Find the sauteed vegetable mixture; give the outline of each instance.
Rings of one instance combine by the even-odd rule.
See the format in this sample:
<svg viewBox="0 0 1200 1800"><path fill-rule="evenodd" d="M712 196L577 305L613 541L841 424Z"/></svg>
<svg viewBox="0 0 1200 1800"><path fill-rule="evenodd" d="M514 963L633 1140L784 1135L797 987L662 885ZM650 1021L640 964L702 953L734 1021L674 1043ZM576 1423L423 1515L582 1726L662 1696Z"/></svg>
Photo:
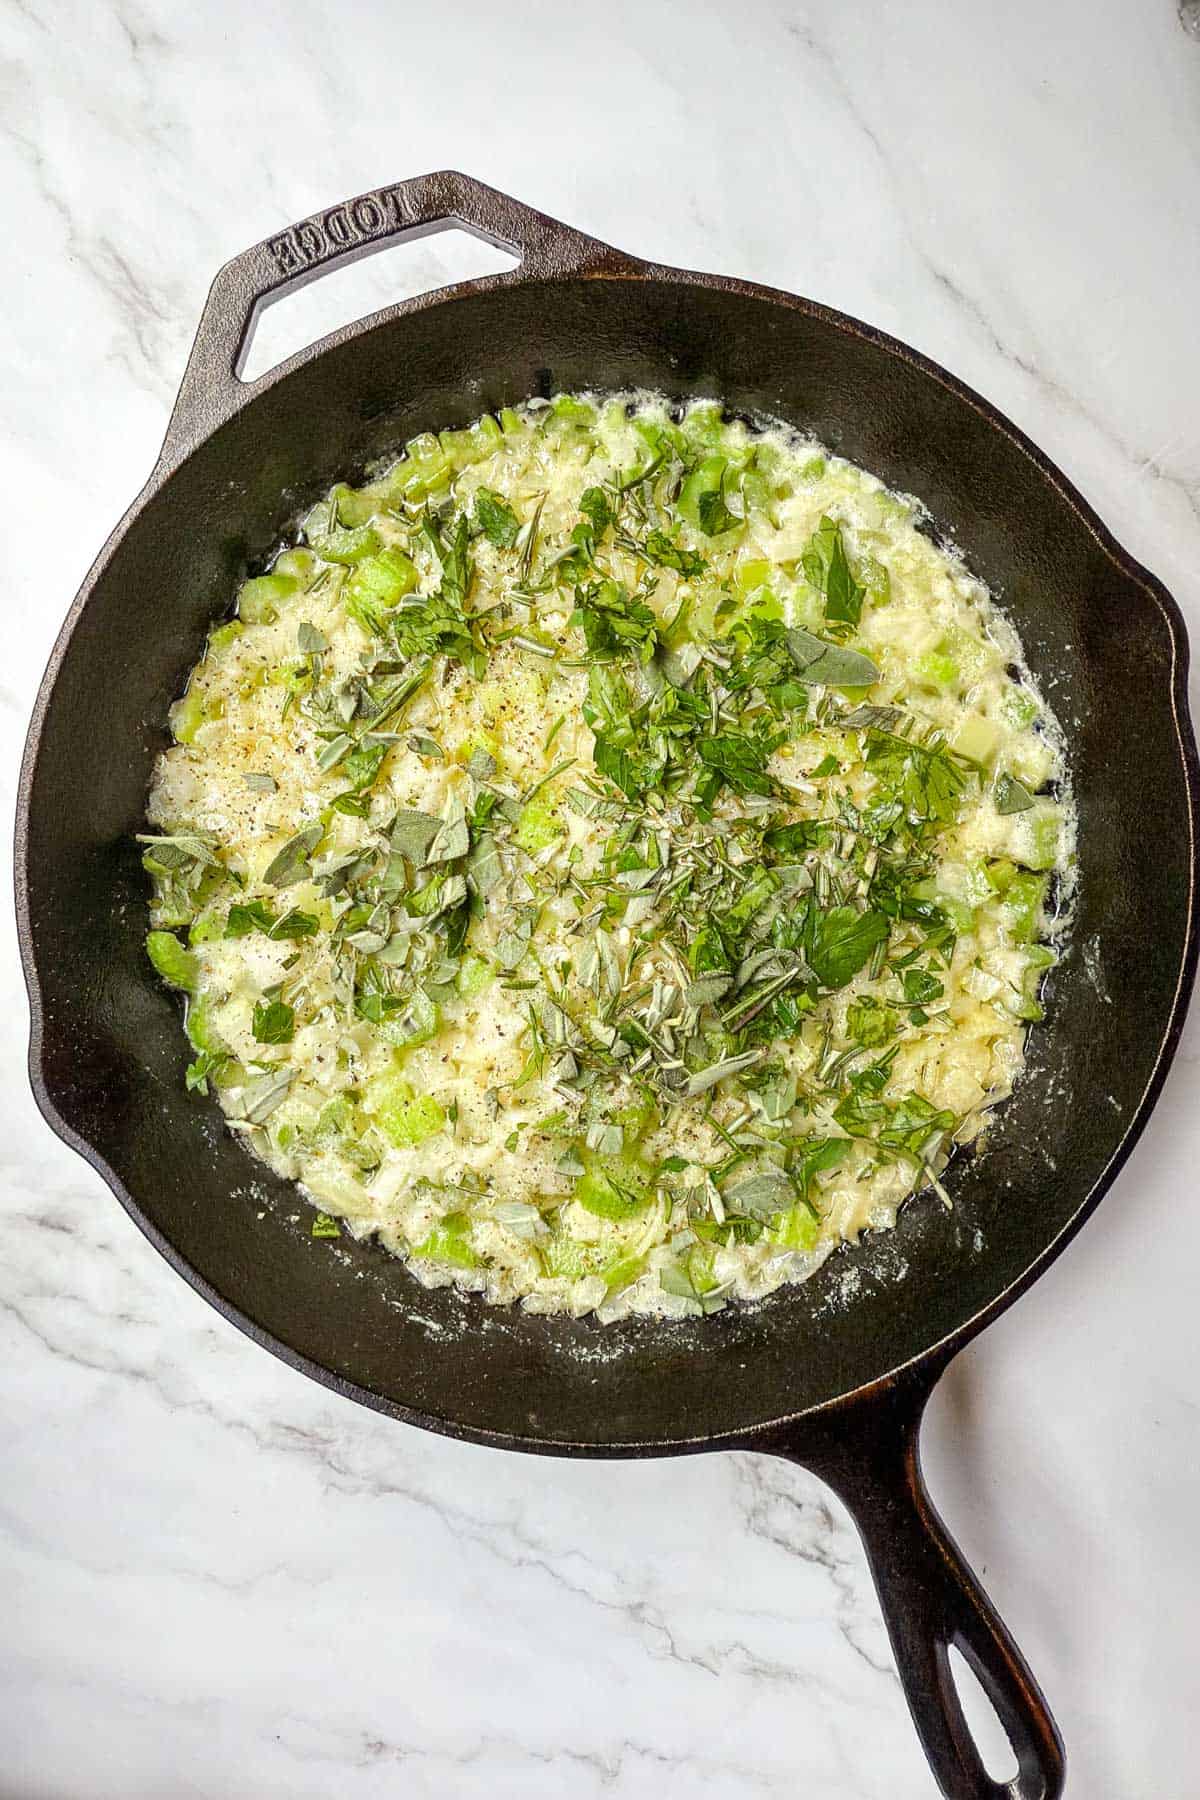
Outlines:
<svg viewBox="0 0 1200 1800"><path fill-rule="evenodd" d="M245 582L170 716L175 741L157 764L142 855L155 884L149 957L186 998L190 1087L215 1092L234 1130L318 1205L313 1235L376 1234L425 1282L458 1284L544 1312L702 1314L806 1276L840 1240L892 1223L905 1197L931 1183L1018 1079L1072 865L1072 818L1059 735L1006 621L954 554L925 533L918 504L780 427L753 429L706 403L675 411L649 396L559 396L418 440L363 487L335 486L265 573Z"/></svg>

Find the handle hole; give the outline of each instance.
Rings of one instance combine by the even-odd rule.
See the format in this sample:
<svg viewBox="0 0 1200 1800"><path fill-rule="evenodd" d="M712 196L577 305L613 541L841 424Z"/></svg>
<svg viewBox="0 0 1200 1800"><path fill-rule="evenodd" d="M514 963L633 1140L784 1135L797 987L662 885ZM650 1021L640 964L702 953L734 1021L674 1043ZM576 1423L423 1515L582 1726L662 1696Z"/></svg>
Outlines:
<svg viewBox="0 0 1200 1800"><path fill-rule="evenodd" d="M1014 1782L1019 1772L1017 1756L1010 1739L991 1701L969 1662L956 1645L949 1648L950 1670L968 1726L987 1774L995 1782L1002 1785Z"/></svg>
<svg viewBox="0 0 1200 1800"><path fill-rule="evenodd" d="M238 372L244 382L253 382L285 360L335 330L402 299L478 277L505 272L517 266L518 258L463 229L450 228L429 236L402 241L327 271L314 270L314 278L263 307L255 323Z"/></svg>

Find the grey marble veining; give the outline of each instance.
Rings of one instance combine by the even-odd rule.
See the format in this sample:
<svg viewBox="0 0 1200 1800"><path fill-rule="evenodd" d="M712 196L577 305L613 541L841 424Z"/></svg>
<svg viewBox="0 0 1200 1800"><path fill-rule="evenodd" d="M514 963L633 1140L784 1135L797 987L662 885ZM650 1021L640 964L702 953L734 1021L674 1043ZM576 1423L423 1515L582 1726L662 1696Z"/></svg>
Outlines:
<svg viewBox="0 0 1200 1800"><path fill-rule="evenodd" d="M369 4L191 8L127 0L106 9L0 0L0 205L7 251L0 346L7 648L0 674L0 784L10 813L24 723L46 655L78 579L154 460L208 281L227 256L323 204L427 167L460 166L634 253L747 275L822 298L910 340L982 389L1043 445L1200 624L1200 49L1192 9L1173 0L1014 0L1014 4L643 6L420 9ZM210 1312L154 1255L90 1172L42 1128L24 1084L25 1015L10 918L3 916L0 1297L0 1794L32 1800L553 1796L553 1800L927 1799L933 1789L910 1728L859 1548L839 1503L791 1466L746 1456L607 1466L522 1459L429 1438L358 1411L275 1363ZM1191 1635L1200 1600L1195 1178L1197 1039L1193 1028L1143 1146L1068 1256L950 1370L928 1420L927 1458L934 1487L1046 1686L1068 1739L1076 1800L1200 1795L1192 1751L1200 1690ZM486 264L488 253L435 238L356 272L360 310ZM335 323L316 289L295 312L297 330Z"/></svg>

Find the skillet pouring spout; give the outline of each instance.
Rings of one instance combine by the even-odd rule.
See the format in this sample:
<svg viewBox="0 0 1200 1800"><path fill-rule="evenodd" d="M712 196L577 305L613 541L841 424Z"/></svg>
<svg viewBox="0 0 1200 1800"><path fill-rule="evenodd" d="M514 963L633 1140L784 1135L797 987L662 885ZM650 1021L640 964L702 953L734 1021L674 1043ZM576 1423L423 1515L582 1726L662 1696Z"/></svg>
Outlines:
<svg viewBox="0 0 1200 1800"><path fill-rule="evenodd" d="M601 1458L752 1448L809 1466L842 1496L862 1533L909 1703L936 1778L950 1800L1055 1800L1063 1788L1063 1747L1033 1677L934 1510L921 1475L917 1436L927 1395L952 1355L1037 1279L1102 1200L1148 1120L1178 1042L1197 956L1197 756L1186 700L1187 640L1175 601L1115 540L1062 473L1006 418L928 358L858 321L791 293L637 260L454 171L381 187L285 229L231 261L215 278L156 470L90 570L55 645L33 714L20 778L15 853L19 943L31 1002L30 1074L50 1126L92 1164L171 1267L253 1340L343 1396L419 1427L507 1449ZM1078 885L1071 936L1047 982L1046 1019L1030 1036L1026 1073L990 1123L985 1146L946 1171L951 1207L927 1191L905 1204L895 1228L842 1247L801 1286L670 1329L505 1311L448 1288L427 1291L373 1243L344 1238L334 1259L311 1236L292 1187L246 1156L214 1101L185 1091L189 1052L175 1007L144 956L149 894L135 844L170 707L242 577L261 568L308 507L424 432L455 428L533 396L592 389L714 400L745 421L783 420L924 504L929 532L951 541L1008 615L1062 726L1078 813ZM516 269L403 300L338 331L249 383L241 378L256 317L291 288L389 243L459 227L513 252ZM988 1776L966 1723L948 1659L956 1648L975 1671L1011 1738L1019 1773L1006 1785Z"/></svg>

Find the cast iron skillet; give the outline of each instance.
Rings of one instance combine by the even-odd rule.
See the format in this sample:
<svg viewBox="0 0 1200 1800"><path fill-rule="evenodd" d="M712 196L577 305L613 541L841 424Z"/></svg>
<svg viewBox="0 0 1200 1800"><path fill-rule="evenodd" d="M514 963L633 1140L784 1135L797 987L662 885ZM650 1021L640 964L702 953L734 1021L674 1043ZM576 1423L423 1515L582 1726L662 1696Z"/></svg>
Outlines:
<svg viewBox="0 0 1200 1800"><path fill-rule="evenodd" d="M811 1467L842 1495L863 1535L909 1704L941 1791L957 1800L1049 1800L1063 1789L1062 1742L1027 1666L933 1509L918 1468L918 1422L949 1358L1037 1278L1101 1199L1143 1128L1176 1045L1196 959L1196 752L1185 703L1185 629L1171 596L1120 549L1063 476L1005 419L936 365L876 331L814 303L739 281L644 264L455 173L440 173L379 190L304 222L230 262L214 282L157 468L89 573L56 646L34 712L21 778L16 851L19 932L32 1010L31 1079L51 1127L93 1165L175 1270L256 1341L341 1394L428 1429L511 1449L585 1456L640 1456L738 1448L776 1454ZM808 1284L699 1322L608 1326L492 1309L452 1290L424 1292L397 1262L367 1245L314 1245L292 1189L249 1161L210 1103L185 1094L180 1017L143 957L148 894L133 842L170 704L242 572L266 554L301 507L418 431L455 425L525 396L590 386L721 397L734 413L780 415L929 505L934 522L1003 599L1068 735L1079 807L1080 904L1070 949L1050 983L1048 1023L1033 1034L1028 1075L992 1127L986 1152L951 1167L952 1211L926 1193L909 1204L897 1229L838 1252ZM455 224L517 253L518 269L397 304L336 334L249 385L236 377L258 311L288 290L349 257ZM974 1668L1011 1737L1020 1771L1007 1785L988 1776L967 1728L947 1658L954 1645Z"/></svg>

